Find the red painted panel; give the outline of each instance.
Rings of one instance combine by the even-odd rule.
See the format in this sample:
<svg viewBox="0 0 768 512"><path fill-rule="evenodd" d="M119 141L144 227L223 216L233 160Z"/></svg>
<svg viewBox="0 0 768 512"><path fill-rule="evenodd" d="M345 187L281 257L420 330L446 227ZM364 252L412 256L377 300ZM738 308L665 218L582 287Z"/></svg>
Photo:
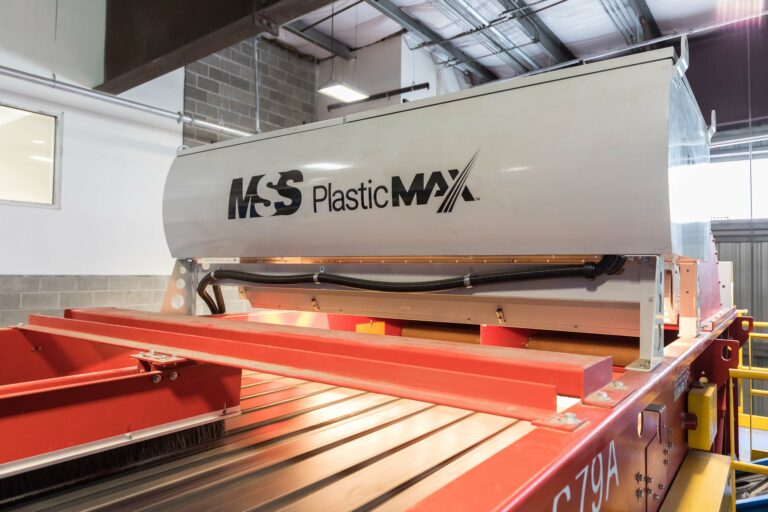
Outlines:
<svg viewBox="0 0 768 512"><path fill-rule="evenodd" d="M158 383L152 382L152 376L160 372L136 373L132 377L94 381L82 386L65 386L49 388L32 395L0 396L0 439L17 441L0 443L0 464L161 425L238 405L240 389L240 371L220 366L202 364L177 368L178 378L172 381L166 376Z"/></svg>
<svg viewBox="0 0 768 512"><path fill-rule="evenodd" d="M127 357L132 351L124 348L92 343L86 343L75 345L67 344L51 338L38 341L34 343L24 336L22 332L14 328L0 328L0 385L99 371L125 367L130 361Z"/></svg>

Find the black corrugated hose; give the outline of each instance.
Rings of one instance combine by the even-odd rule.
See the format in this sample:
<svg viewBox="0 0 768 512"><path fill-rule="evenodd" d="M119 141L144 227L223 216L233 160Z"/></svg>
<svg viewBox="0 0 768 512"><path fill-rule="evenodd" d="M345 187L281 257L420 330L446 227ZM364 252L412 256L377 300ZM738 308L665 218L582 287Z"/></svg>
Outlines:
<svg viewBox="0 0 768 512"><path fill-rule="evenodd" d="M330 284L370 291L409 293L429 293L509 282L516 282L548 279L580 277L591 279L603 274L612 275L621 270L626 260L625 256L605 255L596 263L591 262L577 265L544 265L518 270L473 274L443 279L417 282L407 281L393 282L363 279L321 272L283 276L264 275L232 270L216 270L209 273L201 279L197 289L199 295L213 314L221 314L225 312L225 306L219 285L220 281L231 281L247 284L283 285L294 284ZM214 286L215 302L205 289L210 285Z"/></svg>

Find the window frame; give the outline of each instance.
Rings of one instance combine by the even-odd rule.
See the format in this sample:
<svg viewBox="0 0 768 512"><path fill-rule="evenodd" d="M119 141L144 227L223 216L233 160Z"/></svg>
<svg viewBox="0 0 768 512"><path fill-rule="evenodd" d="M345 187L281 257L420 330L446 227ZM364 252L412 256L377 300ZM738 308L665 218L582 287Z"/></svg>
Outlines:
<svg viewBox="0 0 768 512"><path fill-rule="evenodd" d="M47 116L54 118L54 133L53 171L54 175L53 178L52 191L53 199L51 204L26 201L20 201L0 198L0 206L14 206L40 208L46 209L57 210L61 210L61 184L63 145L63 136L62 132L64 112L47 110L26 104L0 97L0 107L5 107Z"/></svg>

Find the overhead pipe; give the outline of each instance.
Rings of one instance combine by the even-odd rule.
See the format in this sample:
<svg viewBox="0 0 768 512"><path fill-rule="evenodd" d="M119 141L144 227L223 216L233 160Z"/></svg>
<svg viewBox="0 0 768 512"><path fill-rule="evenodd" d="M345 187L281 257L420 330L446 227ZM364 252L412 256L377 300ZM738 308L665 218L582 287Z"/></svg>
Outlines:
<svg viewBox="0 0 768 512"><path fill-rule="evenodd" d="M58 81L4 66L0 66L0 75L18 79L28 82L68 92L93 99L174 120L181 123L216 131L230 135L241 137L253 136L253 133L212 123L180 112L175 112L96 91L83 87Z"/></svg>

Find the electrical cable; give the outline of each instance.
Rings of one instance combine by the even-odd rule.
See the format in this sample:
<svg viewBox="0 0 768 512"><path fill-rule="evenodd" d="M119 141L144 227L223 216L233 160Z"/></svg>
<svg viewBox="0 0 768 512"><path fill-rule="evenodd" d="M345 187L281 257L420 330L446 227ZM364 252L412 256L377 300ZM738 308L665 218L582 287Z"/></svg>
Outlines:
<svg viewBox="0 0 768 512"><path fill-rule="evenodd" d="M435 280L421 281L387 281L364 279L322 272L279 276L258 274L233 270L216 270L209 273L200 280L197 290L199 295L213 314L221 314L226 310L218 283L222 281L233 281L237 283L272 285L313 284L331 284L360 290L397 293L430 293L495 284L549 279L582 277L588 279L594 279L602 274L612 275L621 270L626 260L624 256L604 255L598 263L590 262L579 265L543 265L517 270L472 274ZM209 285L213 285L216 302L211 298L206 289Z"/></svg>

